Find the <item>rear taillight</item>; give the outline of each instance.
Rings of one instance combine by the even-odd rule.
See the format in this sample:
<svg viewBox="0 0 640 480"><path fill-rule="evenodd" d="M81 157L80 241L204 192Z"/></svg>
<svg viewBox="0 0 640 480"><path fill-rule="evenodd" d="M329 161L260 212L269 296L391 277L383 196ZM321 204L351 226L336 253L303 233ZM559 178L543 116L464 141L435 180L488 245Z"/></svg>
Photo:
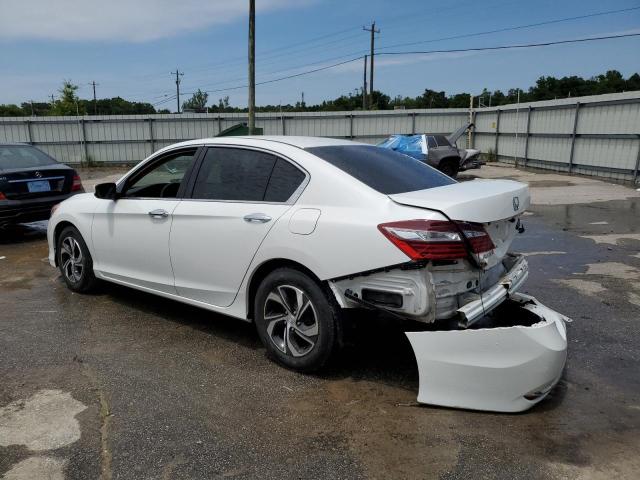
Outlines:
<svg viewBox="0 0 640 480"><path fill-rule="evenodd" d="M7 199L3 192L0 192L0 201L3 200L7 200Z"/></svg>
<svg viewBox="0 0 640 480"><path fill-rule="evenodd" d="M377 227L391 242L413 260L427 259L432 260L444 260L464 258L468 255L466 246L459 231L463 231L473 253L481 253L494 249L494 244L482 225L466 222L457 222L430 220L407 220L382 224Z"/></svg>
<svg viewBox="0 0 640 480"><path fill-rule="evenodd" d="M80 192L84 191L80 176L76 174L73 178L73 181L71 189L72 192Z"/></svg>

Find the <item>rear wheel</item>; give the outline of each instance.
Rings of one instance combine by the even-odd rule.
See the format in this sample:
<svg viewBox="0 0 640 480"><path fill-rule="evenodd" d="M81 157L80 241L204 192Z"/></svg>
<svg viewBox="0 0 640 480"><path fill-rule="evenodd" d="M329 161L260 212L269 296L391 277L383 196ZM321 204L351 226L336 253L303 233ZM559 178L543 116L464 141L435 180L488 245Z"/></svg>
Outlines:
<svg viewBox="0 0 640 480"><path fill-rule="evenodd" d="M95 288L97 281L93 271L93 265L92 258L86 245L79 231L74 227L66 227L58 237L56 253L58 266L63 278L69 289L76 292L85 293L90 291Z"/></svg>
<svg viewBox="0 0 640 480"><path fill-rule="evenodd" d="M438 168L441 172L451 177L452 178L456 178L459 170L459 167L456 161L452 160L447 160L442 162L441 162Z"/></svg>
<svg viewBox="0 0 640 480"><path fill-rule="evenodd" d="M290 268L282 268L274 271L265 278L257 290L255 301L255 320L257 331L270 357L287 367L302 372L316 371L325 365L337 346L337 327L340 311L333 298L329 296L319 284L303 272Z"/></svg>

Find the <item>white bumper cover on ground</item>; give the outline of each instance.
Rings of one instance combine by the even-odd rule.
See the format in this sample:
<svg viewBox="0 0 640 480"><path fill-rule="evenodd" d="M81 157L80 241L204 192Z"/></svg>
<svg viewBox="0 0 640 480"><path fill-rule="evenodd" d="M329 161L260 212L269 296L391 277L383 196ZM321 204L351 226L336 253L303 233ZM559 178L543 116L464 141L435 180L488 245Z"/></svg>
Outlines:
<svg viewBox="0 0 640 480"><path fill-rule="evenodd" d="M502 412L518 412L528 409L544 398L560 378L566 361L567 341L565 324L569 319L539 303L535 298L521 294L512 294L511 299L521 304L521 308L539 317L540 321L532 325L444 331L406 332L416 357L419 373L419 387L418 402L442 406Z"/></svg>

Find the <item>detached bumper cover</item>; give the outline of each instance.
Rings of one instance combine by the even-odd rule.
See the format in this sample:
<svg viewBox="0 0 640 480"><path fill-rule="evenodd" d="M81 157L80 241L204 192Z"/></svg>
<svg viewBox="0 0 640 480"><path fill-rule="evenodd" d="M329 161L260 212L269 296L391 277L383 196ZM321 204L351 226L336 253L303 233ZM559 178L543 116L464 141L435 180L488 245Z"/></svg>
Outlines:
<svg viewBox="0 0 640 480"><path fill-rule="evenodd" d="M530 326L520 326L444 331L406 332L415 354L419 372L419 385L418 402L450 407L501 412L517 412L526 410L542 400L559 380L565 365L567 352L567 339L565 322L570 322L568 318L540 304L535 298L520 294L514 294L510 298L519 303L521 308L539 317L540 321Z"/></svg>

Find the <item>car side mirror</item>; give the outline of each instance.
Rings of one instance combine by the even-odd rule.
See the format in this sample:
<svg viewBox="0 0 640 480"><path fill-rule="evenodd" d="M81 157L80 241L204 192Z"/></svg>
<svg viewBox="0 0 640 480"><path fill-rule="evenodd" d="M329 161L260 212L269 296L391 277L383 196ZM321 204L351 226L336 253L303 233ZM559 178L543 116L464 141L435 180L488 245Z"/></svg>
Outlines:
<svg viewBox="0 0 640 480"><path fill-rule="evenodd" d="M115 183L104 183L95 185L95 191L94 196L100 199L107 199L116 200L118 196L117 192L117 188Z"/></svg>

